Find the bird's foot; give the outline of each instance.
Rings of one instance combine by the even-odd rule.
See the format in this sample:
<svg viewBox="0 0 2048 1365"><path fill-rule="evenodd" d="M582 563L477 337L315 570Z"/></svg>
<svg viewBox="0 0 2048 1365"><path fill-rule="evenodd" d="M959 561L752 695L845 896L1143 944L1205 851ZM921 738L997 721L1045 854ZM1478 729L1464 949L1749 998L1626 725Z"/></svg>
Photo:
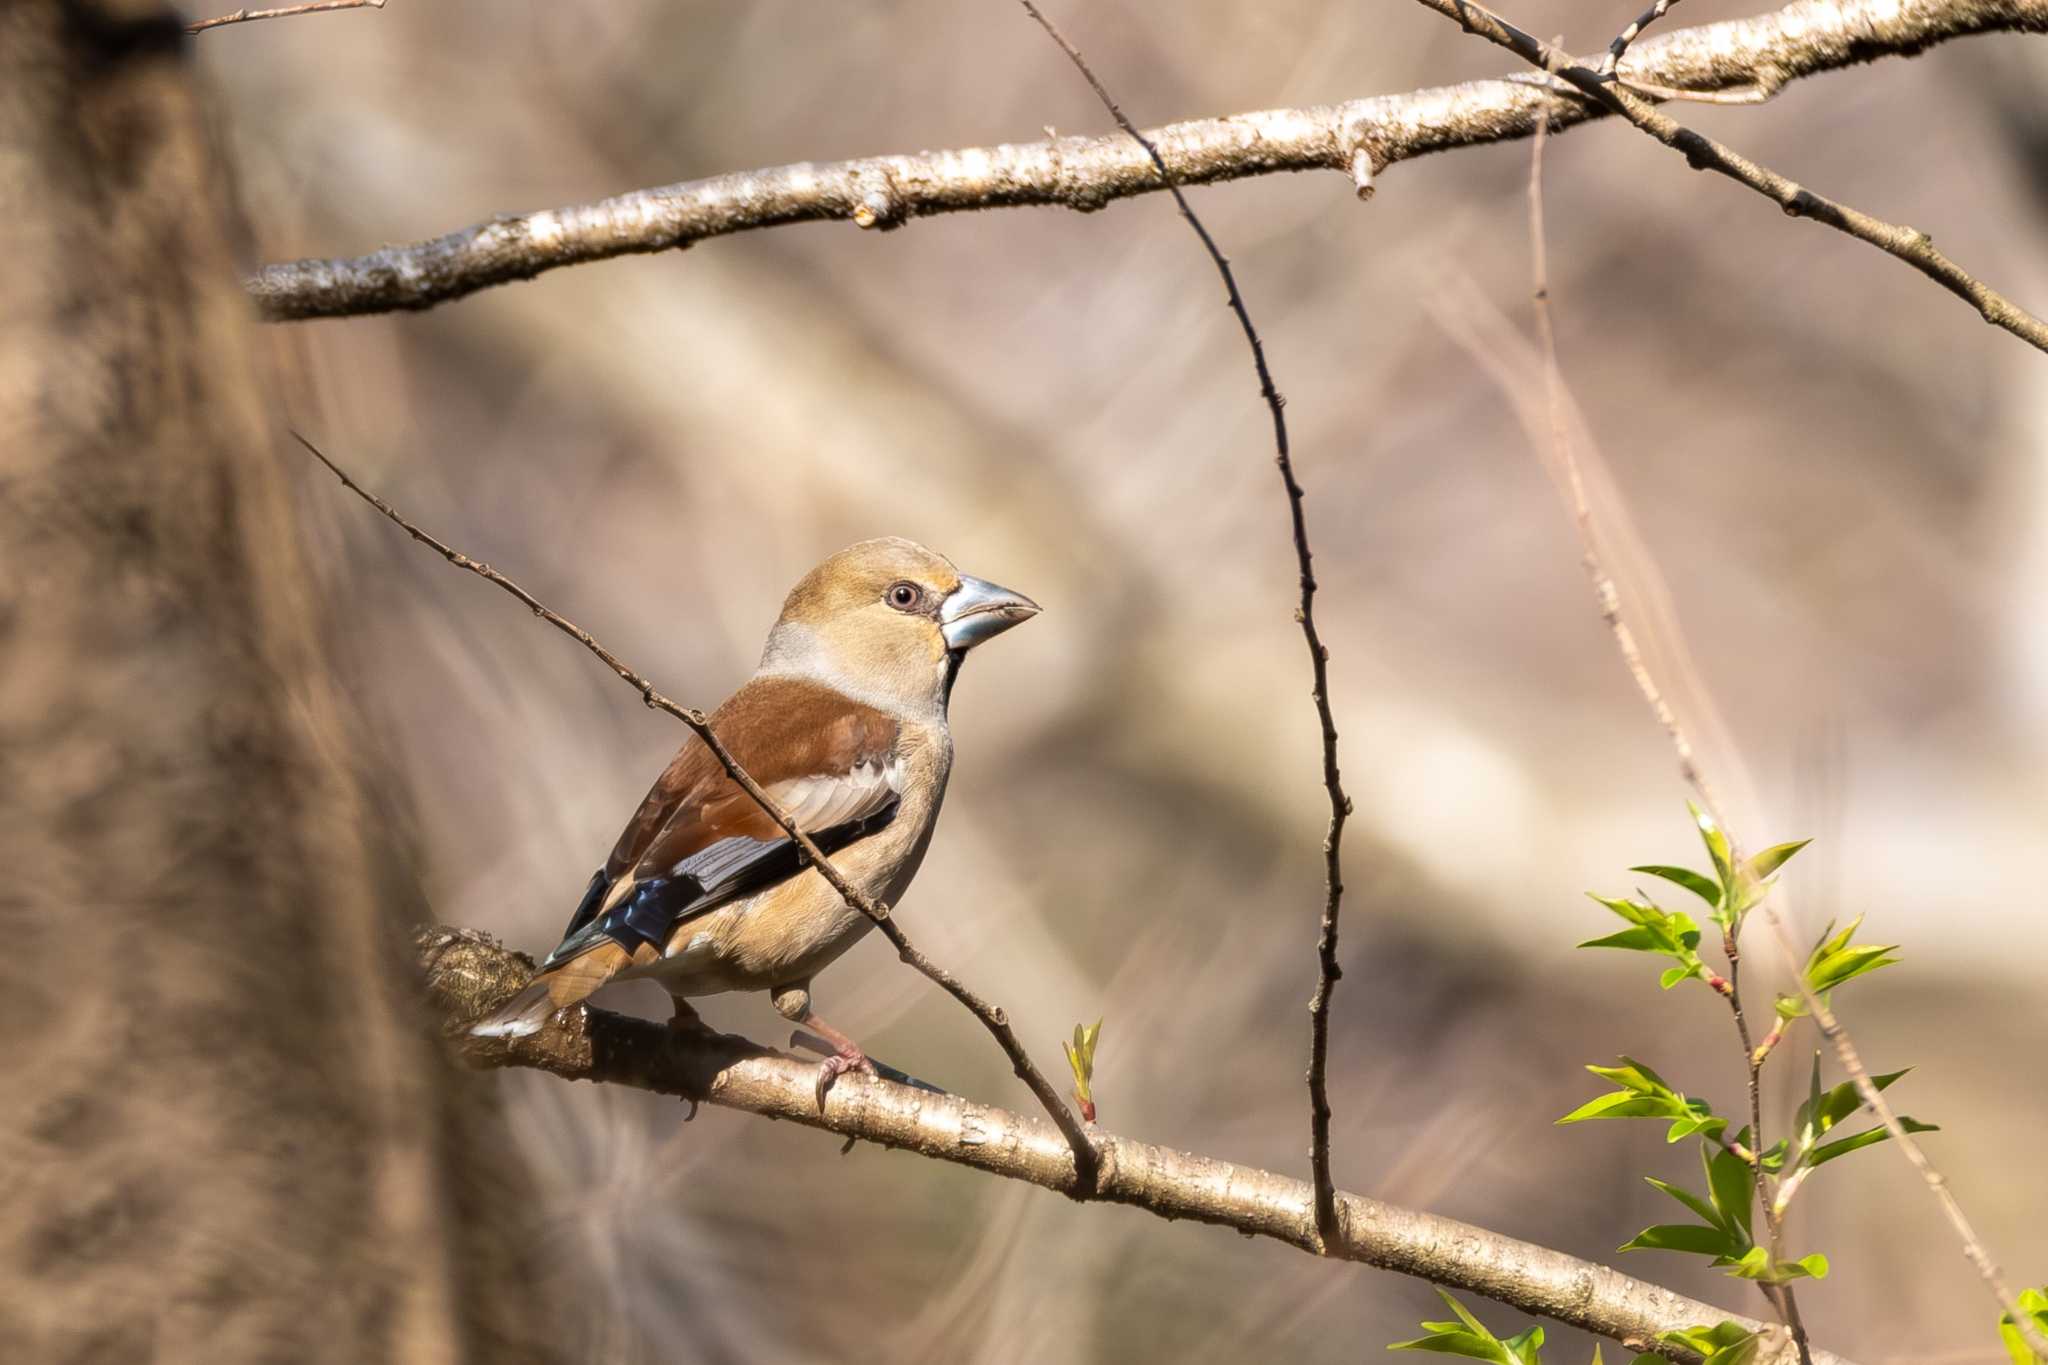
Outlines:
<svg viewBox="0 0 2048 1365"><path fill-rule="evenodd" d="M838 1076L857 1071L874 1078L877 1074L876 1065L855 1045L847 1041L820 1063L816 1089L816 1097L819 1110L824 1110L828 1093Z"/></svg>

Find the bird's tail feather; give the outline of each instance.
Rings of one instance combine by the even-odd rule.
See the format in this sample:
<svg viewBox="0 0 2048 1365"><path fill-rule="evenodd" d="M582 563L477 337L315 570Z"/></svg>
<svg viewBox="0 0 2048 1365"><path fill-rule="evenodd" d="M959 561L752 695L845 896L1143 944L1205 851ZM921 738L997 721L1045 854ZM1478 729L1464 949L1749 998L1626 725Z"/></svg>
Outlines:
<svg viewBox="0 0 2048 1365"><path fill-rule="evenodd" d="M537 1032L557 1007L551 998L548 981L544 977L535 980L505 1005L471 1027L469 1031L473 1036L513 1038L528 1036Z"/></svg>
<svg viewBox="0 0 2048 1365"><path fill-rule="evenodd" d="M473 1036L515 1038L536 1034L555 1011L581 1002L633 960L618 944L606 941L551 970L541 973L509 1002L471 1027L469 1031Z"/></svg>

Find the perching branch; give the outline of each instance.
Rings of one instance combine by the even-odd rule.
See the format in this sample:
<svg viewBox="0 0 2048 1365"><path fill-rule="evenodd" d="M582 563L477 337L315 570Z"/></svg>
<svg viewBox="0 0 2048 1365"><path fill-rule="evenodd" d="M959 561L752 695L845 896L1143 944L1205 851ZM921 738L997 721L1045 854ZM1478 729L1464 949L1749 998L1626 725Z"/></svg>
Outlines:
<svg viewBox="0 0 2048 1365"><path fill-rule="evenodd" d="M593 203L494 219L429 241L393 246L354 259L308 260L265 266L247 284L265 318L285 320L426 308L485 288L583 262L684 247L707 238L795 222L846 219L864 227L891 228L917 216L1020 205L1057 205L1084 211L1166 187L1149 157L1121 133L749 171L631 192ZM1529 136L1542 110L1556 131L1608 114L1609 108L1538 78L1513 77L1369 98L1333 106L1277 110L1171 124L1148 133L1176 185L1218 182L1284 171L1333 170L1349 174L1363 193L1388 166L1426 153ZM1628 79L1696 92L1775 89L1792 80L1884 57L1911 55L1951 38L1988 31L2048 31L2048 0L1798 0L1773 14L1655 34L1630 47Z"/></svg>
<svg viewBox="0 0 2048 1365"><path fill-rule="evenodd" d="M892 919L891 908L851 885L814 842L743 769L712 730L703 712L674 703L594 638L497 570L456 550L410 522L388 503L363 488L296 430L293 436L352 492L359 496L417 541L436 551L455 566L473 572L512 595L539 617L576 640L640 693L645 704L679 719L705 743L728 775L776 822L841 897L870 918L906 962L950 994L978 1018L1003 1048L1016 1074L1032 1092L1069 1145L1082 1188L1090 1186L1095 1172L1095 1152L1078 1120L1028 1057L1001 1008L991 1005L913 946Z"/></svg>
<svg viewBox="0 0 2048 1365"><path fill-rule="evenodd" d="M383 8L386 0L317 0L313 3L305 3L277 8L256 10L242 9L228 14L190 23L185 28L185 33L193 35L221 26L254 21L297 16L312 13L365 8Z"/></svg>
<svg viewBox="0 0 2048 1365"><path fill-rule="evenodd" d="M1213 263L1225 287L1228 302L1249 346L1261 396L1270 411L1275 443L1275 461L1287 496L1298 571L1299 599L1295 614L1311 659L1314 703L1320 728L1322 776L1331 811L1323 847L1326 892L1318 943L1318 984L1311 1001L1311 1054L1307 1077L1311 1103L1311 1160L1316 1240L1320 1247L1332 1246L1337 1236L1338 1205L1330 1165L1330 1107L1327 1087L1328 1019L1335 983L1342 975L1337 959L1338 925L1342 896L1340 839L1353 805L1341 786L1336 731L1328 684L1328 651L1320 639L1313 612L1316 584L1304 513L1304 491L1293 470L1283 399L1275 385L1261 340L1228 260L1190 204L1154 143L1129 120L1075 47L1031 0L1020 0L1025 10L1066 54L1097 95L1117 125L1143 148L1178 208Z"/></svg>
<svg viewBox="0 0 2048 1365"><path fill-rule="evenodd" d="M1560 49L1520 29L1473 0L1419 0L1423 5L1456 21L1467 30L1513 52L1595 100L1603 103L1645 132L1684 154L1693 168L1713 170L1774 201L1790 216L1811 218L1868 243L1906 263L1972 305L1987 322L2009 332L2041 350L2048 351L2048 324L1980 282L1935 248L1929 234L1890 223L1820 195L1665 116L1622 84L1614 83Z"/></svg>
<svg viewBox="0 0 2048 1365"><path fill-rule="evenodd" d="M538 1034L517 1040L470 1037L467 1026L524 987L533 963L474 930L434 927L419 936L428 989L450 1043L475 1067L533 1067L566 1078L621 1084L771 1117L1040 1186L1078 1199L1130 1205L1167 1219L1191 1219L1316 1252L1309 1186L1287 1177L1096 1130L1088 1139L1099 1171L1092 1183L1076 1180L1073 1152L1057 1131L1038 1119L853 1073L841 1078L818 1108L811 1067L732 1037L679 1036L663 1026L584 1006L557 1013ZM1692 1358L1660 1342L1660 1332L1732 1319L1755 1330L1763 1325L1602 1266L1451 1219L1340 1192L1339 1235L1326 1254L1464 1290L1673 1359ZM1816 1351L1814 1365L1852 1365L1841 1357Z"/></svg>

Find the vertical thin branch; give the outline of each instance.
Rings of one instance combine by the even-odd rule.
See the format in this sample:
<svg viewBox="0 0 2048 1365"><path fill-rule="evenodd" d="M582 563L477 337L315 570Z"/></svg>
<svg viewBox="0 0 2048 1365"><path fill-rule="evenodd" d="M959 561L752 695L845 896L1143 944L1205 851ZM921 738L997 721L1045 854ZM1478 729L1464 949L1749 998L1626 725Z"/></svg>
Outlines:
<svg viewBox="0 0 2048 1365"><path fill-rule="evenodd" d="M1622 610L1618 588L1604 563L1581 468L1573 451L1550 307L1541 184L1542 154L1548 131L1547 111L1538 118L1528 193L1531 240L1534 314L1542 356L1546 407L1549 417L1553 459L1569 503L1581 548L1581 560L1601 614L1633 682L1670 740L1677 758L1681 777L1723 829L1728 828L1715 795L1707 781L1687 733L1653 673Z"/></svg>
<svg viewBox="0 0 2048 1365"><path fill-rule="evenodd" d="M1539 123L1532 165L1530 196L1535 308L1556 449L1566 466L1568 488L1586 567L1602 612L1633 680L1671 741L1687 783L1724 831L1728 829L1684 730L1648 668L1623 617L1618 592L1601 565L1594 527L1563 417L1562 387L1550 314L1540 190L1541 151L1547 119ZM1848 1033L1799 969L1802 958L1775 903L1767 897L1761 907L1792 970L1800 995L1859 1094L1933 1194L1961 1242L1966 1257L2035 1351L2048 1359L2048 1341L2023 1312L1999 1268L1939 1170L1875 1086ZM1760 1129L1755 1073L1782 1033L1775 1027L1762 1051L1750 1047L1746 1026L1737 1012L1751 1078L1752 1150L1759 1155L1759 1189L1762 1185ZM1539 64L1548 64L1558 52L1475 6L1468 6L1507 34L1536 46ZM1808 1349L1795 1304L1788 1293L1784 1308L1804 1359ZM1779 1221L1766 1200L1766 1216L1775 1240Z"/></svg>
<svg viewBox="0 0 2048 1365"><path fill-rule="evenodd" d="M1334 987L1342 973L1337 958L1339 918L1342 897L1341 838L1352 804L1342 787L1338 759L1338 735L1329 698L1327 648L1322 644L1312 608L1317 587L1304 513L1304 491L1294 473L1282 397L1274 383L1259 334L1254 325L1229 262L1172 177L1158 149L1122 111L1079 51L1031 0L1019 0L1026 12L1059 46L1094 91L1116 124L1145 150L1183 218L1197 236L1225 284L1228 301L1249 346L1262 397L1272 416L1276 462L1288 500L1299 578L1299 601L1295 614L1311 659L1314 701L1321 732L1322 774L1331 812L1323 846L1326 891L1318 944L1319 979L1311 1004L1311 1054L1307 1077L1311 1106L1311 1162L1317 1248L1326 1252L1339 1238L1339 1203L1330 1169L1330 1108L1327 1088L1328 1018Z"/></svg>
<svg viewBox="0 0 2048 1365"><path fill-rule="evenodd" d="M1602 614L1634 679L1676 747L1682 772L1709 811L1714 805L1684 732L1645 663L1621 611L1618 591L1602 560L1566 415L1565 391L1551 310L1542 186L1543 155L1548 136L1548 114L1540 114L1534 134L1527 194L1532 265L1532 302L1541 353L1553 459L1565 478L1582 547L1582 560L1601 606ZM1741 953L1733 928L1724 931L1723 947L1729 968L1725 997L1731 1009L1744 1060L1750 1118L1748 1144L1737 1153L1754 1169L1752 1200L1762 1210L1770 1236L1773 1258L1781 1252L1781 1222L1769 1193L1762 1155L1767 1149L1761 1114L1760 1072L1763 1061L1752 1044L1740 990ZM1811 1353L1790 1286L1759 1285L1796 1344L1802 1365L1812 1365ZM1716 822L1726 829L1717 812Z"/></svg>
<svg viewBox="0 0 2048 1365"><path fill-rule="evenodd" d="M1065 1103L1032 1062L1010 1026L1006 1012L984 1000L914 947L893 920L890 907L853 886L815 843L737 762L698 709L680 707L583 629L550 608L503 573L456 550L405 518L390 504L366 490L296 430L291 435L346 487L423 545L430 547L454 566L475 573L513 596L540 618L577 641L641 694L644 704L681 720L710 750L729 776L775 821L839 895L873 921L906 962L951 995L979 1019L1002 1047L1016 1074L1032 1092L1072 1149L1078 1194L1093 1192L1099 1170L1099 1158L1093 1143Z"/></svg>

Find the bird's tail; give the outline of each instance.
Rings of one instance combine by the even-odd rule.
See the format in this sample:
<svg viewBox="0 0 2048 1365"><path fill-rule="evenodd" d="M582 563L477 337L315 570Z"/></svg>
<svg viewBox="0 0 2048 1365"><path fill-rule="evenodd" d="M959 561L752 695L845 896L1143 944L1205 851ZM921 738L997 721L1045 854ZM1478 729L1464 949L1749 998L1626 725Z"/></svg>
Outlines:
<svg viewBox="0 0 2048 1365"><path fill-rule="evenodd" d="M536 1034L554 1012L581 1002L632 961L630 954L616 943L605 941L552 969L542 972L506 1004L469 1028L473 1036L515 1038Z"/></svg>

